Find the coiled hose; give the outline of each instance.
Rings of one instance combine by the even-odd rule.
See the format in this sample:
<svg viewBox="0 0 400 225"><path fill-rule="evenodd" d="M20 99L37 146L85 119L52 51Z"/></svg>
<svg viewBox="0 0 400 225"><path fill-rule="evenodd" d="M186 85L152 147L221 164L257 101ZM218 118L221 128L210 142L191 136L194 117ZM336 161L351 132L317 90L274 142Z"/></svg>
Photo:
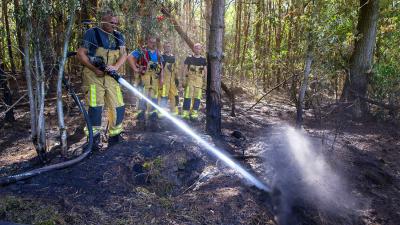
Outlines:
<svg viewBox="0 0 400 225"><path fill-rule="evenodd" d="M85 151L81 155L76 158L63 162L52 165L47 166L19 174L0 178L0 186L4 186L13 183L33 177L39 175L43 173L68 167L80 162L87 157L90 153L92 149L93 143L93 132L91 123L88 114L79 98L76 94L68 81L63 77L63 82L64 86L78 107L80 111L83 115L85 122L89 132L88 137L88 143ZM69 57L76 55L76 52L71 52L66 56Z"/></svg>

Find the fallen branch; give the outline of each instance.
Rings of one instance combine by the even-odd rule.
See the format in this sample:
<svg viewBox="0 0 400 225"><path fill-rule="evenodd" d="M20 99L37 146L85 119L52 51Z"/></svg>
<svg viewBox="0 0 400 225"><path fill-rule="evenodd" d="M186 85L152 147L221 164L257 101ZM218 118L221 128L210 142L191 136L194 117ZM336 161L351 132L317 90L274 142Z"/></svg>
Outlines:
<svg viewBox="0 0 400 225"><path fill-rule="evenodd" d="M294 74L277 85L264 94L261 98L256 101L256 103L255 103L249 108L244 112L247 112L251 110L257 105L261 102L261 100L273 91L278 88L284 84L290 79L294 77L296 77L299 75L295 74Z"/></svg>

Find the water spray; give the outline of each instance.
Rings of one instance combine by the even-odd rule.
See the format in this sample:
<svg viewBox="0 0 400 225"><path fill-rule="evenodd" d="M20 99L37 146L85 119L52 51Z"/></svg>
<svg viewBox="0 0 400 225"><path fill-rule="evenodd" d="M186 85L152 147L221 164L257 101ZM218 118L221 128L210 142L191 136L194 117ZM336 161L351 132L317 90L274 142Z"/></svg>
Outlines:
<svg viewBox="0 0 400 225"><path fill-rule="evenodd" d="M187 124L168 113L168 112L157 104L152 101L143 94L124 79L115 71L107 71L106 69L106 65L103 58L99 56L89 58L92 64L101 70L106 71L109 76L113 77L118 83L126 88L134 94L139 97L143 99L151 105L161 113L168 119L173 122L176 126L196 140L197 142L209 152L221 160L227 165L234 170L242 175L245 179L258 188L267 192L271 192L271 188L270 188L254 176L247 171L236 162L221 151L216 148L207 142L203 139L190 128Z"/></svg>
<svg viewBox="0 0 400 225"><path fill-rule="evenodd" d="M209 152L225 163L231 168L242 175L245 179L258 188L267 192L271 192L271 188L266 185L254 176L247 171L236 162L220 150L216 148L203 139L190 128L187 124L168 113L168 112L153 102L145 96L139 91L131 85L123 78L119 77L117 82L126 88L139 97L143 99L150 104L171 121L179 128L193 138L203 147Z"/></svg>
<svg viewBox="0 0 400 225"><path fill-rule="evenodd" d="M115 71L111 71L106 69L107 66L104 62L103 57L99 56L95 56L93 57L89 57L90 62L96 67L103 71L106 71L107 74L115 79L118 83L126 88L134 94L139 97L143 99L151 105L161 113L168 119L173 122L176 126L189 135L193 138L202 146L209 152L224 162L230 167L241 174L245 179L258 188L267 192L271 192L271 188L270 188L254 176L247 171L236 162L221 151L216 148L207 142L203 139L190 128L187 124L171 115L165 110L157 104L152 101L143 94L124 79Z"/></svg>
<svg viewBox="0 0 400 225"><path fill-rule="evenodd" d="M227 155L203 139L190 128L187 124L168 113L168 112L152 101L143 94L124 79L115 71L107 71L106 66L102 57L95 56L97 57L89 57L90 62L95 66L101 70L106 72L109 76L114 78L118 83L126 88L134 94L139 97L143 99L150 104L161 113L168 119L174 123L177 127L189 135L193 138L205 149L210 153L215 156L222 161L228 166L243 176L243 178L259 189L264 191L268 193L272 193L272 189L246 170L237 162L236 162ZM11 180L8 177L0 179L0 180L4 180L3 184L5 184L28 178L39 174L43 172L47 172L54 169L60 169L59 167L49 166L52 167L45 170L35 171L34 173L28 172L28 176L13 176ZM90 150L87 152L85 152L84 157L78 157L83 158L89 154ZM92 143L92 139L90 143ZM18 179L14 178L18 177Z"/></svg>

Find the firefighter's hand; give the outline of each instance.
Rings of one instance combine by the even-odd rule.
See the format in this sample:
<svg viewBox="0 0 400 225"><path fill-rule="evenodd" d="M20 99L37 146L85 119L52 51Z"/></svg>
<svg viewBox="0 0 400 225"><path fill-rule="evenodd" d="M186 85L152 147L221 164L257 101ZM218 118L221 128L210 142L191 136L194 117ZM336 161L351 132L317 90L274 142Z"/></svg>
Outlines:
<svg viewBox="0 0 400 225"><path fill-rule="evenodd" d="M141 66L140 65L136 63L136 64L133 65L135 66L131 66L131 67L135 73L141 73Z"/></svg>
<svg viewBox="0 0 400 225"><path fill-rule="evenodd" d="M159 85L162 86L163 84L163 79L161 77L159 80Z"/></svg>
<svg viewBox="0 0 400 225"><path fill-rule="evenodd" d="M111 65L109 65L106 67L106 71L117 71L119 68L115 66Z"/></svg>

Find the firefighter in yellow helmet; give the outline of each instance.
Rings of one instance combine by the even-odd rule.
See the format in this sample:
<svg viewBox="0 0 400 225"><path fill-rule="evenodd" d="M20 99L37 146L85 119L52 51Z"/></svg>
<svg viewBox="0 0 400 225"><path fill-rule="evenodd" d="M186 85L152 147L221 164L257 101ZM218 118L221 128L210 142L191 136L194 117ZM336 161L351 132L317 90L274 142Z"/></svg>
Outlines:
<svg viewBox="0 0 400 225"><path fill-rule="evenodd" d="M179 102L178 89L177 89L179 82L176 72L176 59L172 52L172 47L170 42L166 42L164 45L164 51L162 56L164 61L164 81L160 91L160 95L161 99L160 106L166 108L168 104L169 99L169 106L171 114L178 115L178 106Z"/></svg>
<svg viewBox="0 0 400 225"><path fill-rule="evenodd" d="M182 110L182 118L194 120L198 120L200 103L202 96L203 84L203 80L205 80L206 76L207 63L205 58L201 56L202 49L202 45L199 43L195 43L193 51L193 55L186 58L184 62L183 74L184 84L184 100Z"/></svg>
<svg viewBox="0 0 400 225"><path fill-rule="evenodd" d="M134 72L139 74L139 82L138 86L142 86L141 87L143 94L153 101L154 103L158 104L159 90L160 87L163 83L163 59L161 54L157 48L157 41L155 37L149 36L147 39L147 46L144 48L139 48L133 51L128 57L128 62L130 66ZM156 109L147 103L144 99L140 99L138 107L139 111L137 115L138 125L139 127L144 128L146 124L146 116L148 110L149 112L150 125L151 129L158 128L158 113Z"/></svg>
<svg viewBox="0 0 400 225"><path fill-rule="evenodd" d="M108 147L121 141L122 123L125 111L124 103L120 86L112 77L105 75L105 73L91 64L90 57L102 57L107 65L106 70L119 72L126 60L126 52L124 36L119 32L115 30L118 23L118 19L114 13L110 10L106 10L102 13L101 22L101 26L90 28L85 32L83 42L77 53L77 57L84 66L82 87L85 94L86 104L88 108L88 113L93 127L94 141L93 149L100 149L100 136L103 107L107 108L109 125L109 130ZM88 134L87 128L85 128L86 133Z"/></svg>

